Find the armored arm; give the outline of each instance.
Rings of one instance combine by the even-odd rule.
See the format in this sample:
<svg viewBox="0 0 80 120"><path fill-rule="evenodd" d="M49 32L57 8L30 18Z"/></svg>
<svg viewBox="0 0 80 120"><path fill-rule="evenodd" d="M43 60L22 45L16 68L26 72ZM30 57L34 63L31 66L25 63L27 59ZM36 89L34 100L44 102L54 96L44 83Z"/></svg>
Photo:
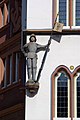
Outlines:
<svg viewBox="0 0 80 120"><path fill-rule="evenodd" d="M43 45L37 44L37 52L41 51L45 51L47 49L48 43L47 45ZM49 51L49 50L48 49L48 51Z"/></svg>
<svg viewBox="0 0 80 120"><path fill-rule="evenodd" d="M27 57L28 49L28 44L26 44L22 47L22 51L25 57Z"/></svg>

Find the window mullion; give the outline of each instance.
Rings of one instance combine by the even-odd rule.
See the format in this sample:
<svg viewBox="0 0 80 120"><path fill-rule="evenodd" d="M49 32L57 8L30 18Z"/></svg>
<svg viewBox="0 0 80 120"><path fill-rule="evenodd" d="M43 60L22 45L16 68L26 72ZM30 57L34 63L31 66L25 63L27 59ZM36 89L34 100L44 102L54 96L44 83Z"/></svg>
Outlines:
<svg viewBox="0 0 80 120"><path fill-rule="evenodd" d="M69 16L69 24L70 28L72 28L73 22L73 0L70 0L69 3L68 7L69 5L69 12L68 10Z"/></svg>
<svg viewBox="0 0 80 120"><path fill-rule="evenodd" d="M74 0L73 5L73 26L77 25L75 24L76 22L75 17L76 19L76 7L75 9L76 4L76 0Z"/></svg>
<svg viewBox="0 0 80 120"><path fill-rule="evenodd" d="M74 77L74 117L77 118L77 108L76 110L77 106L77 77L78 76Z"/></svg>
<svg viewBox="0 0 80 120"><path fill-rule="evenodd" d="M55 118L57 118L57 80L58 76L57 75L55 82Z"/></svg>
<svg viewBox="0 0 80 120"><path fill-rule="evenodd" d="M70 80L68 80L68 118L70 118Z"/></svg>

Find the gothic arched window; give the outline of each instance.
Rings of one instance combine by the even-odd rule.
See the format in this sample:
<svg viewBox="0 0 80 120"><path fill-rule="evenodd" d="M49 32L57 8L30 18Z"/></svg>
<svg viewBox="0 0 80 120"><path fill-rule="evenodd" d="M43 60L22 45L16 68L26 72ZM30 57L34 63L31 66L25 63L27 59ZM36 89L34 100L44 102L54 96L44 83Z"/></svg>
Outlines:
<svg viewBox="0 0 80 120"><path fill-rule="evenodd" d="M65 66L62 65L60 66L59 67L55 69L54 73L52 75L52 119L55 120L59 120L60 118L65 120L76 119L74 120L79 120L80 118L80 66L76 67L73 72L69 72L71 71Z"/></svg>
<svg viewBox="0 0 80 120"><path fill-rule="evenodd" d="M60 75L57 80L57 117L68 117L68 77L65 72L62 71L60 74Z"/></svg>
<svg viewBox="0 0 80 120"><path fill-rule="evenodd" d="M70 118L70 76L68 72L68 69L66 67L62 66L60 66L60 67L56 69L52 76L52 102L53 100L52 109L52 114L53 118Z"/></svg>

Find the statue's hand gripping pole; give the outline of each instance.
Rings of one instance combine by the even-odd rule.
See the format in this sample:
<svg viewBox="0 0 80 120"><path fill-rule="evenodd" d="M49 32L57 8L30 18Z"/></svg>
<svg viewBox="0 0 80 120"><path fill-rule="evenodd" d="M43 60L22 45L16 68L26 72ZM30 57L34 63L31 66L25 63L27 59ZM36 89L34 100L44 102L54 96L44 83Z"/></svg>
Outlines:
<svg viewBox="0 0 80 120"><path fill-rule="evenodd" d="M42 63L37 76L37 80L34 82L38 82L40 78L43 67L46 59L49 48L49 47L51 43L52 36L54 27L57 20L57 18L59 14L60 13L58 13L55 20L54 25L52 28L52 31L49 39L48 42L44 55L42 61Z"/></svg>

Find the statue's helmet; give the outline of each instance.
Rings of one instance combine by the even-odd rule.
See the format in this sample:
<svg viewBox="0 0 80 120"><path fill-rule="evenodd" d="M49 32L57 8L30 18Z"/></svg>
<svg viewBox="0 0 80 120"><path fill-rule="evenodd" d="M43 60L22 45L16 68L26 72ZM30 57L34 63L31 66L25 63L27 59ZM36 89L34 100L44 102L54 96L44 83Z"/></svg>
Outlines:
<svg viewBox="0 0 80 120"><path fill-rule="evenodd" d="M36 42L36 38L35 34L31 34L30 39L29 37L30 42Z"/></svg>

